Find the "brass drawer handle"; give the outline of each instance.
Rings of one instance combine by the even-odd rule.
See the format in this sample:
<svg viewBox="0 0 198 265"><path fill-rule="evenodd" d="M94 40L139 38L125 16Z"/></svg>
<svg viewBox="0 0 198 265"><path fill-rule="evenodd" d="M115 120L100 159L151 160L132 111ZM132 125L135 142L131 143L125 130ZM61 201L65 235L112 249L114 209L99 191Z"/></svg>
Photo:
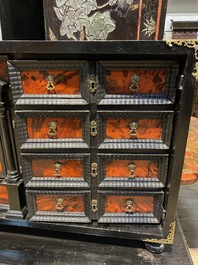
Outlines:
<svg viewBox="0 0 198 265"><path fill-rule="evenodd" d="M95 162L91 164L91 175L93 178L97 177L98 173L98 167L97 162L96 164Z"/></svg>
<svg viewBox="0 0 198 265"><path fill-rule="evenodd" d="M131 78L131 84L129 88L130 91L133 92L137 92L139 89L139 85L140 77L137 75L132 75Z"/></svg>
<svg viewBox="0 0 198 265"><path fill-rule="evenodd" d="M134 163L130 163L129 165L128 163L129 174L129 178L135 178L136 177L135 174L136 165Z"/></svg>
<svg viewBox="0 0 198 265"><path fill-rule="evenodd" d="M48 124L49 129L48 132L48 137L52 139L58 138L57 137L57 122L55 121L50 121Z"/></svg>
<svg viewBox="0 0 198 265"><path fill-rule="evenodd" d="M95 137L97 134L97 125L96 121L92 120L94 121L91 121L90 126L90 132L91 136Z"/></svg>
<svg viewBox="0 0 198 265"><path fill-rule="evenodd" d="M58 162L57 162L53 164L54 170L54 175L56 178L60 178L61 176L61 170L62 164Z"/></svg>
<svg viewBox="0 0 198 265"><path fill-rule="evenodd" d="M48 74L45 78L47 82L47 83L46 87L47 91L51 91L55 90L54 80L54 76L49 74L49 76Z"/></svg>
<svg viewBox="0 0 198 265"><path fill-rule="evenodd" d="M129 135L130 133L130 138L135 139L137 138L138 126L138 122L137 121L134 121L130 122L129 126L130 130Z"/></svg>
<svg viewBox="0 0 198 265"><path fill-rule="evenodd" d="M55 207L57 211L63 211L64 210L64 206L63 205L64 199L61 197L59 197L56 199L56 203Z"/></svg>
<svg viewBox="0 0 198 265"><path fill-rule="evenodd" d="M134 202L133 199L130 198L126 200L126 205L125 209L127 214L130 214L134 212L134 210L133 206Z"/></svg>

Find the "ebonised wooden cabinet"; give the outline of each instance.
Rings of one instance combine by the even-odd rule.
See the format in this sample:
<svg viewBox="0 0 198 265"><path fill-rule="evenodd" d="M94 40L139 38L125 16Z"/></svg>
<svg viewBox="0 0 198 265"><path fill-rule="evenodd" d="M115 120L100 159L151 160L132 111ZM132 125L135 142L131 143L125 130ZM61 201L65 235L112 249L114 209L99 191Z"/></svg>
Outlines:
<svg viewBox="0 0 198 265"><path fill-rule="evenodd" d="M46 224L53 229L80 233L131 239L145 241L149 250L161 252L164 246L173 242L176 206L190 116L194 92L194 78L192 74L194 66L194 49L176 46L170 47L162 41L151 41L71 42L46 42L11 42L7 45L3 42L0 46L0 53L6 53L10 83L15 111L15 127L21 178L24 183L28 210L27 223ZM19 189L19 194L24 191Z"/></svg>

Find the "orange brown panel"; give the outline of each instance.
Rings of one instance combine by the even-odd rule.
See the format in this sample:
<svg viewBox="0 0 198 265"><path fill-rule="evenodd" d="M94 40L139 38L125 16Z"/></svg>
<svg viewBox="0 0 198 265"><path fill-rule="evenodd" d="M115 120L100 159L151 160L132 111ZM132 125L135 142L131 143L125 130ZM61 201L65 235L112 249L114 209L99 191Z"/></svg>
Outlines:
<svg viewBox="0 0 198 265"><path fill-rule="evenodd" d="M7 67L7 63L6 60L1 60L0 58L0 80L6 82L10 81L9 80Z"/></svg>
<svg viewBox="0 0 198 265"><path fill-rule="evenodd" d="M3 173L2 163L0 161L0 173Z"/></svg>
<svg viewBox="0 0 198 265"><path fill-rule="evenodd" d="M166 82L167 75L168 73L167 71L157 70L112 70L109 75L106 76L106 93L109 94L129 94L133 93L138 94L164 94ZM138 91L134 92L129 89L133 86L133 80L132 82L133 76L138 76Z"/></svg>
<svg viewBox="0 0 198 265"><path fill-rule="evenodd" d="M0 204L9 204L8 194L7 189L5 186L0 185Z"/></svg>
<svg viewBox="0 0 198 265"><path fill-rule="evenodd" d="M73 70L45 70L41 71L35 70L29 70L27 71L22 71L21 73L22 85L24 93L25 94L80 94L80 82L79 71ZM47 88L48 84L49 84L47 80L50 75L53 77L52 84L53 82L54 88Z"/></svg>
<svg viewBox="0 0 198 265"><path fill-rule="evenodd" d="M135 213L153 213L154 207L154 197L152 196L107 196L105 200L105 212L108 213L126 213L127 211L127 202L128 200L132 200L133 202L131 209L132 207L132 212Z"/></svg>
<svg viewBox="0 0 198 265"><path fill-rule="evenodd" d="M84 212L84 197L82 196L69 196L63 195L59 194L61 195L36 195L36 203L37 211L52 211L71 212Z"/></svg>
<svg viewBox="0 0 198 265"><path fill-rule="evenodd" d="M106 161L106 177L111 178L111 177L115 178L123 178L130 177L131 175L129 168L129 166L131 163L135 165L134 174L135 177L142 178L147 178L145 177L152 178L157 178L158 174L158 161L154 160L108 160L110 161Z"/></svg>
<svg viewBox="0 0 198 265"><path fill-rule="evenodd" d="M63 118L57 117L53 118L43 117L30 117L26 119L26 123L28 132L28 137L31 138L53 139L68 138L82 138L82 120L78 118Z"/></svg>
<svg viewBox="0 0 198 265"><path fill-rule="evenodd" d="M141 118L143 119L134 119L135 123L136 121L138 125L137 133L135 138L140 139L161 139L162 137L162 128L163 124L162 119L147 119ZM124 119L113 118L109 119L106 119L106 137L109 139L131 139L130 132L130 123L133 122L133 119Z"/></svg>
<svg viewBox="0 0 198 265"><path fill-rule="evenodd" d="M82 178L83 174L83 169L82 160L31 160L33 177L41 177L60 178Z"/></svg>

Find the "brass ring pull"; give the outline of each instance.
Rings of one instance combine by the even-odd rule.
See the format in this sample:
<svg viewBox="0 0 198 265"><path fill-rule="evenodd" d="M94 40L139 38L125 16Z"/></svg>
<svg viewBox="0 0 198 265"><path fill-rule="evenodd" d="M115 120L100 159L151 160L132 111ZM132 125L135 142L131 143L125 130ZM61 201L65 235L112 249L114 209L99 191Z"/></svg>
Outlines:
<svg viewBox="0 0 198 265"><path fill-rule="evenodd" d="M134 211L133 205L134 203L133 199L130 198L126 200L126 205L125 209L127 214L132 214Z"/></svg>
<svg viewBox="0 0 198 265"><path fill-rule="evenodd" d="M130 163L129 165L128 163L129 174L129 178L135 178L136 177L135 173L136 165L134 163Z"/></svg>
<svg viewBox="0 0 198 265"><path fill-rule="evenodd" d="M51 91L55 90L54 80L54 76L49 74L50 75L47 75L45 79L46 79L47 83L46 87L47 91Z"/></svg>
<svg viewBox="0 0 198 265"><path fill-rule="evenodd" d="M48 124L49 129L48 132L48 137L52 139L58 138L57 137L57 122L55 121L50 121Z"/></svg>
<svg viewBox="0 0 198 265"><path fill-rule="evenodd" d="M56 199L56 203L55 207L57 211L63 211L64 210L64 206L63 205L64 199L61 197L60 197Z"/></svg>
<svg viewBox="0 0 198 265"><path fill-rule="evenodd" d="M129 88L130 91L133 92L137 92L139 89L139 85L140 77L137 75L132 75L131 78L131 84Z"/></svg>
<svg viewBox="0 0 198 265"><path fill-rule="evenodd" d="M135 139L137 138L138 126L138 122L137 121L134 121L130 122L129 126L130 130L129 135L130 133L130 138Z"/></svg>
<svg viewBox="0 0 198 265"><path fill-rule="evenodd" d="M58 162L57 162L53 164L54 168L54 175L56 178L60 178L61 176L61 170L62 164Z"/></svg>

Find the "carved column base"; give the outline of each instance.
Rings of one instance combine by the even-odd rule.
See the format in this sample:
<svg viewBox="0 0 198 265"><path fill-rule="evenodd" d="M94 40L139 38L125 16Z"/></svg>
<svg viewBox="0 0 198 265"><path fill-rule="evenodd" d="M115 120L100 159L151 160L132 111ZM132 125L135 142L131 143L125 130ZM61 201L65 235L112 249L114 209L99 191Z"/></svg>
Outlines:
<svg viewBox="0 0 198 265"><path fill-rule="evenodd" d="M15 171L7 171L7 175L5 179L6 182L9 183L17 183L18 182L20 177L19 178L19 174L17 170L13 170Z"/></svg>
<svg viewBox="0 0 198 265"><path fill-rule="evenodd" d="M6 218L13 219L25 219L27 215L26 201L25 197L24 184L22 179L21 179L16 183L7 183L5 179L4 184L6 184L8 192L9 202L10 208L6 214Z"/></svg>

